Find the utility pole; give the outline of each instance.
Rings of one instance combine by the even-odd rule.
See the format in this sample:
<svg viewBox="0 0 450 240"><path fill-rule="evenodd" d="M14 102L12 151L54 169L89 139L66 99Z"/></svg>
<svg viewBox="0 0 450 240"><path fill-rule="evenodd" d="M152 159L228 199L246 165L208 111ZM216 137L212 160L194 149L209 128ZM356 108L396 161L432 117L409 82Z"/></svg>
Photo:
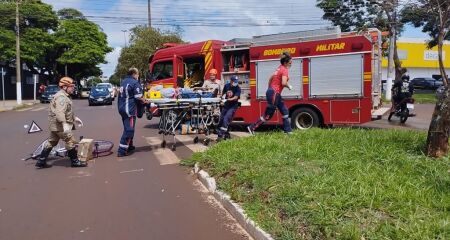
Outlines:
<svg viewBox="0 0 450 240"><path fill-rule="evenodd" d="M22 98L21 79L21 71L20 50L20 31L19 10L19 1L21 0L16 0L16 87L17 103L18 105L22 104Z"/></svg>
<svg viewBox="0 0 450 240"><path fill-rule="evenodd" d="M152 0L148 0L148 28L151 28L151 6L150 1Z"/></svg>
<svg viewBox="0 0 450 240"><path fill-rule="evenodd" d="M397 5L397 0L393 0L393 23L393 27L391 27L391 33L389 47L388 69L387 75L386 90L386 100L391 100L392 98L392 91L391 91L393 83L393 75L395 79L394 66L394 55L396 40L396 31L397 21L396 17Z"/></svg>
<svg viewBox="0 0 450 240"><path fill-rule="evenodd" d="M2 90L3 104L5 107L5 90L4 77L6 73L5 74L4 69L5 68L1 67L2 83Z"/></svg>

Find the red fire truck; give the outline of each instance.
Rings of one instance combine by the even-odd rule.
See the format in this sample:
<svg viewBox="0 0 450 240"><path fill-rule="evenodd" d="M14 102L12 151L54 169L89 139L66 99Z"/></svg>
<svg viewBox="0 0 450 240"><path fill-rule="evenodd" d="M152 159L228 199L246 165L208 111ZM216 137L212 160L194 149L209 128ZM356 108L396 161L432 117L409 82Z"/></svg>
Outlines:
<svg viewBox="0 0 450 240"><path fill-rule="evenodd" d="M290 78L289 83L293 86L292 90L284 89L282 95L290 112L291 122L294 128L305 129L316 126L340 124L360 124L370 121L381 107L381 32L375 29L362 33L341 33L338 27L318 30L259 36L248 39L235 39L228 41L212 40L189 44L168 44L150 57L150 85L162 85L166 87L193 87L209 77L208 73L211 68L216 68L222 84L226 83L233 74L240 78L239 84L242 90L240 98L241 106L236 113L233 121L248 124L253 123L263 114L267 104L265 94L271 74L280 65L279 58L282 52L287 51L293 58L293 63L289 71ZM268 124L282 124L282 118L278 111Z"/></svg>

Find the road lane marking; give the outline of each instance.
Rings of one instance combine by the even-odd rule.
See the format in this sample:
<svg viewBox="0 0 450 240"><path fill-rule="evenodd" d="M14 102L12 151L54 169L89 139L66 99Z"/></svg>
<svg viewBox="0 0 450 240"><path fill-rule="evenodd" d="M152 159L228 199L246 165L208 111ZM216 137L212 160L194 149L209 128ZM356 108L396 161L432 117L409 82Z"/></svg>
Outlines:
<svg viewBox="0 0 450 240"><path fill-rule="evenodd" d="M139 172L143 172L145 170L143 169L134 169L136 170L122 171L121 170L120 174L127 173Z"/></svg>
<svg viewBox="0 0 450 240"><path fill-rule="evenodd" d="M75 178L79 178L88 177L92 176L92 175L88 173L88 174L81 175L77 176L69 176L70 179Z"/></svg>
<svg viewBox="0 0 450 240"><path fill-rule="evenodd" d="M181 135L177 136L177 138L180 141L184 143L186 142L190 142L190 144L183 144L192 151L195 152L202 152L208 149L208 147L202 144L202 142L205 138L204 136L201 138L199 138L199 143L197 143L197 144L192 141L194 140L191 136L185 135ZM215 140L213 139L209 140L211 141L211 142Z"/></svg>
<svg viewBox="0 0 450 240"><path fill-rule="evenodd" d="M145 138L147 142L153 150L153 153L159 161L160 165L168 165L177 164L181 161L180 160L169 148L165 149L160 147L161 145L162 140L158 137L145 137Z"/></svg>
<svg viewBox="0 0 450 240"><path fill-rule="evenodd" d="M120 158L119 157L118 162L130 161L137 160L137 158Z"/></svg>

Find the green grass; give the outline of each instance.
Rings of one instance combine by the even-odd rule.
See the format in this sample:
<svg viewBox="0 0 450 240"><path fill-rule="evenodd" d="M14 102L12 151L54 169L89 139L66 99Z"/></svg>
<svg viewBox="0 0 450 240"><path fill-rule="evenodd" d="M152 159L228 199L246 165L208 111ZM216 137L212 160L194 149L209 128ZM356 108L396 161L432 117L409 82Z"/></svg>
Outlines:
<svg viewBox="0 0 450 240"><path fill-rule="evenodd" d="M426 135L420 132L349 129L315 129L306 131L299 131L290 136L279 133L265 134L223 142L214 146L204 153L197 153L182 163L190 166L199 161L200 166L216 178L220 189L230 194L235 201L241 204L249 216L268 232L277 239L446 239L450 239L450 160L447 158L436 160L425 157L421 151L424 147Z"/></svg>
<svg viewBox="0 0 450 240"><path fill-rule="evenodd" d="M437 100L436 97L437 96L433 93L417 93L419 94L414 94L413 97L414 98L416 103L422 104L427 103L435 104Z"/></svg>
<svg viewBox="0 0 450 240"><path fill-rule="evenodd" d="M413 96L414 99L416 104L435 104L437 100L436 97L437 96L433 93L415 93ZM391 101L386 99L384 93L382 97L384 103L390 103Z"/></svg>
<svg viewBox="0 0 450 240"><path fill-rule="evenodd" d="M32 106L25 104L22 104L18 105L14 107L13 106L13 110L19 110L27 108L31 108Z"/></svg>

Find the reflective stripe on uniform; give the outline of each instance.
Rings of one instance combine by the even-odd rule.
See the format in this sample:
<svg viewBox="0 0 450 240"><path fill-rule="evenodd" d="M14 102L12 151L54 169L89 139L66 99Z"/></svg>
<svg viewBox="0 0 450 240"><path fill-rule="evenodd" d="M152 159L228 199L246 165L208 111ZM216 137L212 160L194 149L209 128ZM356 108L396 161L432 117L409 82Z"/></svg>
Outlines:
<svg viewBox="0 0 450 240"><path fill-rule="evenodd" d="M119 147L122 148L128 149L128 145L120 144L119 143Z"/></svg>
<svg viewBox="0 0 450 240"><path fill-rule="evenodd" d="M125 90L125 95L126 93L125 100L125 111L128 117L130 117L129 108L129 95L128 88L129 84L127 84L124 90Z"/></svg>
<svg viewBox="0 0 450 240"><path fill-rule="evenodd" d="M136 98L140 98L144 95L140 94L137 94L133 96Z"/></svg>
<svg viewBox="0 0 450 240"><path fill-rule="evenodd" d="M134 118L132 117L130 117L130 125L133 129L134 127Z"/></svg>
<svg viewBox="0 0 450 240"><path fill-rule="evenodd" d="M289 115L283 115L282 118L284 119L288 119L289 117Z"/></svg>
<svg viewBox="0 0 450 240"><path fill-rule="evenodd" d="M220 127L221 130L225 131L229 130L228 129L224 127Z"/></svg>
<svg viewBox="0 0 450 240"><path fill-rule="evenodd" d="M262 116L261 115L260 119L262 122L266 122L266 119Z"/></svg>

